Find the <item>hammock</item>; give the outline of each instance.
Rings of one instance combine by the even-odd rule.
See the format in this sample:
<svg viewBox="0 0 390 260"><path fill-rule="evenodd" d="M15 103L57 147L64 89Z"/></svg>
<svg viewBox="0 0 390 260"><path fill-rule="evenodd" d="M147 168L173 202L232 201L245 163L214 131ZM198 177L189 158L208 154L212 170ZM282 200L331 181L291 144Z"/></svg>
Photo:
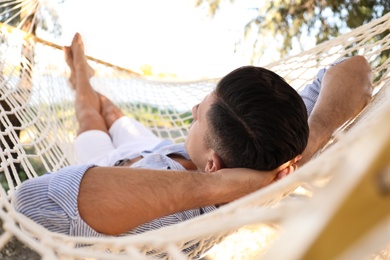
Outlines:
<svg viewBox="0 0 390 260"><path fill-rule="evenodd" d="M75 163L72 142L76 134L77 122L74 116L74 95L68 84L69 69L65 64L61 47L30 35L4 24L1 26L0 63L0 118L1 132L0 175L2 183L0 216L4 231L0 237L0 249L14 237L35 251L45 259L150 259L155 256L170 259L188 259L200 256L223 240L227 240L246 228L255 225L258 230L257 239L262 242L253 250L247 250L239 259L249 259L261 257L265 259L322 259L317 255L327 256L327 252L353 259L372 256L389 257L389 204L389 169L390 127L387 116L390 112L389 94L390 42L390 13L370 23L300 54L265 66L283 77L297 89L311 81L320 67L325 67L342 57L358 54L364 55L371 63L376 90L372 101L356 119L335 133L332 145L296 172L281 181L222 207L212 213L175 225L134 236L111 238L94 238L72 237L50 232L15 211L10 203L13 193L23 180ZM181 142L186 134L191 118L190 108L202 99L215 85L217 79L188 82L161 82L148 79L128 70L89 57L90 64L96 72L91 84L99 91L110 98L129 116L133 116L159 136ZM371 190L361 183L374 178L378 179L383 196L367 193L367 198L373 202L364 204L366 212L376 212L381 208L374 218L364 215L343 215L343 208L361 209L352 196L356 190ZM337 233L329 223L339 223L345 216L358 219L358 224L353 222L354 233L344 237L345 242L338 248L323 250L324 241ZM199 245L187 254L182 251L194 245ZM362 229L361 221L368 224ZM90 246L78 247L79 243ZM376 40L381 34L386 36Z"/></svg>

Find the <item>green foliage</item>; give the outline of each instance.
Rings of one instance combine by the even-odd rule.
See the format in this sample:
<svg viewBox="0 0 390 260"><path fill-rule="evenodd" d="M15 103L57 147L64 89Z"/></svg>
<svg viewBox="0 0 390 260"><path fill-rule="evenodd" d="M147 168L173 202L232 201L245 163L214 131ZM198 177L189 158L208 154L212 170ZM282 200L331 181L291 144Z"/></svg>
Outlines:
<svg viewBox="0 0 390 260"><path fill-rule="evenodd" d="M282 57L288 54L292 48L292 40L295 39L299 40L303 33L314 36L317 44L326 41L343 33L349 30L360 26L382 16L390 11L390 0L359 0L355 1L347 0L299 0L293 1L289 0L263 1L258 0L257 6L252 6L258 11L258 15L247 24L245 30L246 35L251 30L257 30L258 36L254 46L262 45L263 37L266 33L271 33L274 37L281 36L280 52ZM195 6L200 6L204 4L208 4L210 14L214 16L221 6L222 0L198 0ZM224 0L232 2L233 0ZM265 49L259 49L260 52Z"/></svg>
<svg viewBox="0 0 390 260"><path fill-rule="evenodd" d="M307 30L309 35L314 35L317 44L328 40L339 35L348 29L353 29L381 16L390 11L390 2L387 0L363 0L357 1L343 0L339 1L333 0L323 1L319 0L303 1L295 1L284 0L280 1L269 1L263 9L259 9L259 16L248 24L252 24L256 21L262 21L259 27L263 30L271 30L275 36L279 34L283 36L283 43L281 51L282 56L287 54L292 45L291 42L294 37L299 38L302 34L303 30Z"/></svg>
<svg viewBox="0 0 390 260"><path fill-rule="evenodd" d="M5 22L10 25L15 26L20 22L20 18L19 14L21 11L21 6L19 2L15 1L3 1L3 2L0 6L0 21L4 23Z"/></svg>
<svg viewBox="0 0 390 260"><path fill-rule="evenodd" d="M29 158L29 161L36 174L39 176L47 172L41 160L37 157L33 158ZM0 182L3 189L7 191L9 190L9 185L4 173L0 173ZM22 167L17 167L18 176L21 182L27 180L27 175L24 168ZM36 149L32 146L28 147L24 147L26 153L29 154L37 154ZM14 177L10 177L13 181L13 185L17 186L17 184ZM13 172L11 168L9 166L8 170L9 172Z"/></svg>
<svg viewBox="0 0 390 260"><path fill-rule="evenodd" d="M28 0L6 0L0 2L0 22L16 27L20 26L22 30L29 32L35 35L37 30L53 36L54 37L59 37L62 33L62 27L59 22L59 17L57 12L53 9L44 4L40 5L38 9L35 4L31 4ZM57 0L57 3L61 4L65 2L65 0Z"/></svg>
<svg viewBox="0 0 390 260"><path fill-rule="evenodd" d="M208 6L209 14L212 16L214 16L217 10L219 9L221 2L223 2L223 0L196 0L195 5L195 7L199 7L203 4L207 4ZM228 0L226 1L234 2L234 0Z"/></svg>

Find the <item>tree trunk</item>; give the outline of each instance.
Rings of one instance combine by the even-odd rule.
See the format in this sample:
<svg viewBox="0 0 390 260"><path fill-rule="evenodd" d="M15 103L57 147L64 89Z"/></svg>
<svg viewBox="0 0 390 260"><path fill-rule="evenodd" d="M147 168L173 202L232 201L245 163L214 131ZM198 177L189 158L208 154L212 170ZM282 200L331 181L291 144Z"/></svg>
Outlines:
<svg viewBox="0 0 390 260"><path fill-rule="evenodd" d="M20 71L19 80L12 96L17 100L17 105L23 107L24 104L28 102L29 96L32 92L32 88L31 75L34 64L34 51L35 43L32 41L25 40L22 45L21 52ZM17 136L20 138L21 131L20 127L22 125L13 109L13 105L5 100L0 100L0 105L7 114L8 119L12 127ZM25 13L21 12L19 20L23 22L20 27L25 32L35 35L36 29L36 21L35 17L37 9L35 7L34 10L29 9L29 14L26 18ZM9 135L4 135L4 139L5 143L0 142L1 153L6 148L6 144L12 151L15 147ZM18 174L21 170L20 163L14 163L14 165ZM18 155L16 152L12 152L8 155L14 159L18 159ZM6 131L7 126L1 125L0 124L1 132ZM11 89L12 87L5 84L2 87ZM12 170L9 166L7 170L11 171ZM4 80L2 76L0 80Z"/></svg>

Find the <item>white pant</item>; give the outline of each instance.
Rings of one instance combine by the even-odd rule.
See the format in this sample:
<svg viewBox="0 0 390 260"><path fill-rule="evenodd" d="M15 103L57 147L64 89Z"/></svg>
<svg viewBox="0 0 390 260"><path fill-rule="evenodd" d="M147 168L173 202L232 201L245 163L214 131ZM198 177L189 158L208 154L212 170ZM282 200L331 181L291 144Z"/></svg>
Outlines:
<svg viewBox="0 0 390 260"><path fill-rule="evenodd" d="M99 130L92 130L84 132L77 136L74 142L74 146L77 164L95 164L101 166L110 166L114 165L116 161L126 158L131 159L139 156L140 152L154 148L162 140L155 135L148 129L140 123L134 119L124 116L115 121L109 130L109 134Z"/></svg>

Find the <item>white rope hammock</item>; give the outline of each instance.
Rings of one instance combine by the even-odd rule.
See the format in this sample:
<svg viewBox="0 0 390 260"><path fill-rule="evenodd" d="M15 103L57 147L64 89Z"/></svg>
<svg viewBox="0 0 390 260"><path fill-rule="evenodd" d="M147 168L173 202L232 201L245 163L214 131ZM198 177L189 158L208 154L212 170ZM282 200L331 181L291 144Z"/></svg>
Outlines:
<svg viewBox="0 0 390 260"><path fill-rule="evenodd" d="M199 256L224 239L228 240L246 227L255 225L259 231L255 234L260 242L255 249L247 249L240 259L251 259L261 257L265 259L309 259L317 237L323 233L334 212L338 212L344 199L348 202L349 194L370 172L384 169L383 190L389 189L390 129L388 118L390 111L390 103L388 99L390 83L390 34L378 41L373 40L390 29L390 14L305 52L266 66L287 79L292 86L299 88L312 80L319 68L325 67L339 58L356 54L364 55L372 65L377 93L369 105L350 127L341 130L335 136L336 142L313 160L293 174L277 183L220 208L214 212L176 225L134 236L111 238L94 238L72 237L50 232L15 211L10 203L10 199L20 183L27 178L33 178L47 171L54 171L75 162L72 146L77 127L73 105L74 96L68 84L69 71L59 47L5 25L1 25L0 54L0 137L1 149L0 153L1 203L0 216L4 231L0 237L0 248L4 248L13 236L41 255L43 259L148 259L154 256L172 259L186 259ZM90 58L90 63L96 72L91 84L99 91L111 99L130 116L134 116L158 135L178 142L183 140L191 119L190 108L199 101L214 87L216 79L191 82L161 82L149 80L129 71ZM371 226L370 232L356 227L363 239L359 241L349 238L350 243L339 251L345 259L355 256L365 260L374 255L390 260L390 251L385 249L390 245L390 213L389 190L383 195L389 206ZM187 255L181 251L195 244L199 245ZM380 204L372 202L367 210L371 210ZM78 243L91 246L77 247ZM244 240L241 245L250 243Z"/></svg>

